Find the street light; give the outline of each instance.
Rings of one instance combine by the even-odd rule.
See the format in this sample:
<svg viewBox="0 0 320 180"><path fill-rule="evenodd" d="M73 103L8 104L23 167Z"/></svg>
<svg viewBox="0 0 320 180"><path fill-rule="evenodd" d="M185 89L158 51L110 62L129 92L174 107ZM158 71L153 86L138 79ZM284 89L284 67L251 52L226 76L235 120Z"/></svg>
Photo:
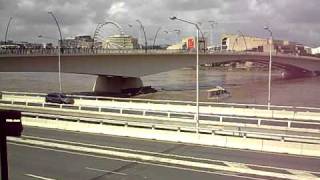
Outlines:
<svg viewBox="0 0 320 180"><path fill-rule="evenodd" d="M5 46L7 43L7 35L8 31L11 21L13 18L14 17L10 17L6 28L5 37Z"/></svg>
<svg viewBox="0 0 320 180"><path fill-rule="evenodd" d="M196 45L197 43L196 52L196 118L195 116L196 122L196 129L197 135L199 132L199 31L200 31L199 27L197 23L195 23L182 19L178 18L174 16L173 16L168 19L172 20L176 20L190 24L195 26L196 30Z"/></svg>
<svg viewBox="0 0 320 180"><path fill-rule="evenodd" d="M159 27L156 32L155 36L153 40L153 44L152 48L155 49L155 44L158 34L161 29L161 27Z"/></svg>
<svg viewBox="0 0 320 180"><path fill-rule="evenodd" d="M61 30L58 22L54 14L52 13L54 12L48 12L48 14L50 14L54 20L57 26L59 32L60 38L60 40L58 40L58 65L59 73L58 71L59 81L59 92L62 93L62 89L61 76L61 55L59 54L61 54L60 50L61 52L61 48L62 38L63 40Z"/></svg>
<svg viewBox="0 0 320 180"><path fill-rule="evenodd" d="M58 76L59 88L59 92L62 93L62 86L61 71L61 59L60 46L60 42L58 39ZM53 40L57 40L53 38L40 35L39 34L38 38L48 39Z"/></svg>
<svg viewBox="0 0 320 180"><path fill-rule="evenodd" d="M144 34L145 44L145 51L147 54L147 39L145 30L143 25L140 20L137 19L136 21L140 26L140 27L142 30Z"/></svg>
<svg viewBox="0 0 320 180"><path fill-rule="evenodd" d="M272 69L272 50L273 38L273 34L270 28L271 27L265 26L264 29L270 33L270 46L269 53L270 51L269 67L268 85L268 98L267 102L268 106L268 110L270 110L271 100L271 75L272 71L271 73Z"/></svg>

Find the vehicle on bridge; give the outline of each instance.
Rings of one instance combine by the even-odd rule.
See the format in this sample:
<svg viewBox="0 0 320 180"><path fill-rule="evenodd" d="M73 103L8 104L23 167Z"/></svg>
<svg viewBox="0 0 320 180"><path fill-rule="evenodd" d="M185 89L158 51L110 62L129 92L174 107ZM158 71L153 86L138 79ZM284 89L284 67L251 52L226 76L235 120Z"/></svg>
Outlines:
<svg viewBox="0 0 320 180"><path fill-rule="evenodd" d="M74 99L66 96L67 95L65 95L61 93L49 93L49 94L45 96L45 102L50 103L66 104L74 104Z"/></svg>

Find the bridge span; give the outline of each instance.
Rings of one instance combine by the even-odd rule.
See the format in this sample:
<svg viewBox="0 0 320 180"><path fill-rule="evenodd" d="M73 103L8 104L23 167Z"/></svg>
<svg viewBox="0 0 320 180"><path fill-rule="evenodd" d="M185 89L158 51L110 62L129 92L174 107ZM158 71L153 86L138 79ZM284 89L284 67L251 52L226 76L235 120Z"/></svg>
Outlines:
<svg viewBox="0 0 320 180"><path fill-rule="evenodd" d="M142 76L164 72L176 69L195 65L195 52L159 50L151 50L147 53L139 50L110 50L102 49L96 50L88 49L84 50L66 49L61 56L61 72L66 73L87 74L98 75L94 90L97 91L118 92L125 89L142 87L142 82L140 79ZM57 54L57 50L35 49L33 50L23 51L19 50L3 51L0 54L0 72L58 72ZM320 58L303 56L298 56L279 54L273 54L273 64L277 67L288 71L292 74L317 75L320 71ZM218 52L210 53L200 53L199 64L222 63L241 61L250 61L260 63L264 63L269 61L269 54L265 53L239 52Z"/></svg>

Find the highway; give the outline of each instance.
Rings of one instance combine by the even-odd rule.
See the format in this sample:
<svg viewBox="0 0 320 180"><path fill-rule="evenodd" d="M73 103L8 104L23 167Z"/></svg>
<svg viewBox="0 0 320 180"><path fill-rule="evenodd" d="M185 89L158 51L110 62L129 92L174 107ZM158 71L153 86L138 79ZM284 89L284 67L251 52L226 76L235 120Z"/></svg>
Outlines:
<svg viewBox="0 0 320 180"><path fill-rule="evenodd" d="M320 158L297 156L282 154L266 153L253 151L230 149L216 147L200 146L177 143L173 143L103 135L53 130L38 128L25 127L23 134L23 138L19 140L9 139L9 149L10 175L11 179L44 179L48 180L67 179L128 179L132 180L139 179L250 179L313 179L320 178ZM79 151L85 147L89 147L104 150L117 150L112 154L105 155L97 153L83 152ZM133 153L137 156L142 155L152 156L152 160L143 160L131 157L119 156L117 152ZM51 142L62 144L69 144L70 149L57 146L49 146ZM40 146L31 143L27 143L28 140L42 141L44 144ZM72 150L72 145L75 145L79 150ZM179 161L187 162L183 165L179 164ZM165 162L163 158L168 158L170 161ZM206 163L206 166L199 166Z"/></svg>

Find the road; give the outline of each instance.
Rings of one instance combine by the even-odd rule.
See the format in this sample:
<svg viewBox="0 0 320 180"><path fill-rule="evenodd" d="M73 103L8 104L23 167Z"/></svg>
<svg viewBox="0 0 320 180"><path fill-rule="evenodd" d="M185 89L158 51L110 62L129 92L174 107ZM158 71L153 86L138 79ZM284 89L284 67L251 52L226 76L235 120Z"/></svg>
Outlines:
<svg viewBox="0 0 320 180"><path fill-rule="evenodd" d="M215 163L215 165L225 166L225 170L196 167L185 165L175 165L172 163L164 163L156 160L152 161L143 161L135 159L109 155L105 155L48 147L19 143L13 141L9 141L9 147L10 175L11 179L42 179L46 180L63 179L128 179L132 180L139 179L282 179L271 175L250 174L250 170L257 170L288 175L303 175L303 177L320 178L320 174L316 173L320 171L320 158L296 156L281 154L266 153L260 152L213 147L199 146L176 143L163 142L129 138L92 134L26 127L23 133L24 139L41 138L53 139L57 141L61 140L69 142L75 142L99 146L126 149L138 153L142 152L155 153L154 160L160 153L162 157L166 156L170 157L170 161L174 161L175 158L182 157L181 160L192 161L206 163ZM241 172L238 168L247 170L247 173Z"/></svg>

